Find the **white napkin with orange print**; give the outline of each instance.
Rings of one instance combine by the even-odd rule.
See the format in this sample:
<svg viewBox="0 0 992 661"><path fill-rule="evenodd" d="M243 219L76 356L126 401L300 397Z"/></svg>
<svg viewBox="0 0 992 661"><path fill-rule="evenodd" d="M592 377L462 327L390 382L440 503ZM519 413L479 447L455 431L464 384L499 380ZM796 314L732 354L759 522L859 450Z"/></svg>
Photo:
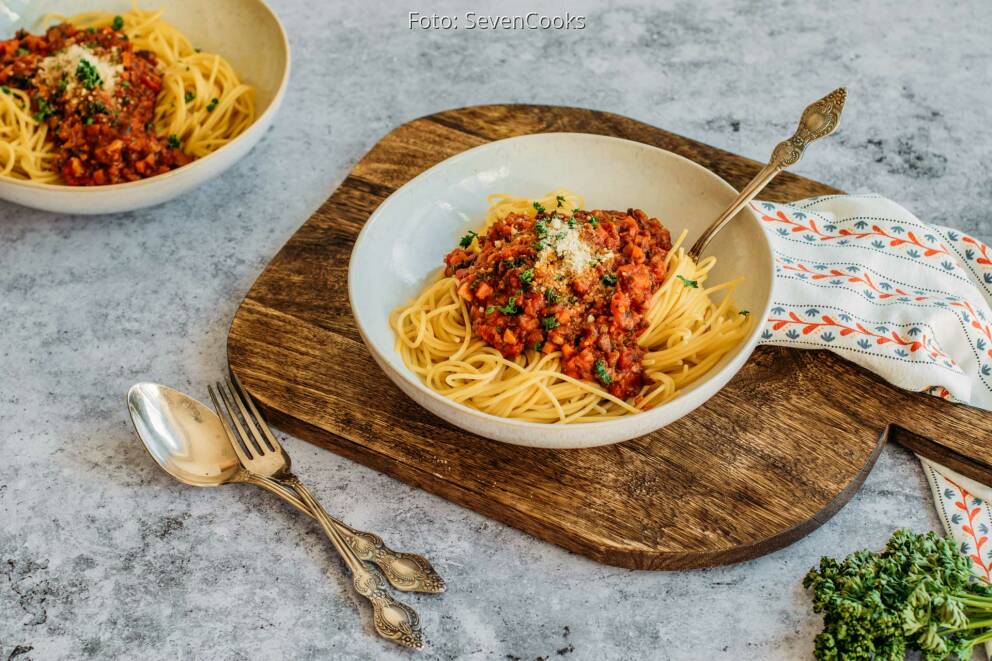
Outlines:
<svg viewBox="0 0 992 661"><path fill-rule="evenodd" d="M898 386L992 411L992 247L954 229L926 224L900 205L878 195L839 195L812 198L789 204L762 202L751 203L774 249L776 273L772 307L761 342L765 344L830 350L876 373ZM976 575L986 581L992 580L991 489L929 460L920 458L946 531L955 538L962 553L970 558Z"/></svg>

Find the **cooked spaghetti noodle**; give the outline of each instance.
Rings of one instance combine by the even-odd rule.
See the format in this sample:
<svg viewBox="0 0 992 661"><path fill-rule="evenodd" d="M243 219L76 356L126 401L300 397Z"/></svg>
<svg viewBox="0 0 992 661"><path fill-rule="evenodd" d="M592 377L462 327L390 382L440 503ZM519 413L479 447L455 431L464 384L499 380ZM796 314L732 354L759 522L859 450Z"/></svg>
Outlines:
<svg viewBox="0 0 992 661"><path fill-rule="evenodd" d="M255 119L254 90L242 82L229 63L220 55L202 52L157 12L135 8L125 13L91 12L69 17L50 15L45 18L46 36L34 36L22 31L8 42L0 42L0 61L5 77L0 98L0 175L43 182L94 185L129 181L159 174L217 150L241 134Z"/></svg>
<svg viewBox="0 0 992 661"><path fill-rule="evenodd" d="M561 190L538 200L492 195L482 236L471 233L461 242L466 254L448 258L449 274L434 281L411 303L393 311L390 321L397 336L397 347L406 365L434 390L455 401L497 416L549 423L595 422L646 410L672 399L680 390L701 377L744 339L752 326L748 313L735 310L730 295L738 280L709 287L705 285L716 258L708 257L695 264L681 247L685 231L665 253L661 246L666 234L654 244L656 272L663 274L653 292L645 292L642 321L628 334L633 345L625 350L639 359L639 369L624 359L623 337L606 333L609 311L599 310L600 317L579 320L584 329L561 337L555 335L570 311L559 294L551 298L544 289L545 306L540 334L530 329L527 338L541 338L532 344L507 344L506 329L517 339L524 322L510 328L515 319L525 316L531 303L541 308L539 297L524 292L537 291L542 270L558 263L562 244L574 245L567 227L589 240L610 217L633 228L631 215L643 212L582 212L580 198ZM536 262L512 263L500 278L521 282L521 304L512 296L507 305L472 309L481 290L493 302L488 281L464 268L450 269L451 263L474 264L483 244L503 251L529 221L520 219L505 235L509 241L495 243L484 234L503 219L524 217L551 220L544 233L558 231L558 245L552 250L545 239L533 249ZM593 273L605 283L601 288L612 293L611 309L626 296L608 264L619 261L619 255L605 254ZM487 342L473 325L473 319L500 319ZM599 358L590 371L593 378L579 378L584 354ZM576 304L595 298L597 290L584 283L579 290L587 292ZM636 265L629 269L619 268L620 277L644 275ZM636 226L657 233L653 218ZM556 210L576 206L571 215ZM475 294L465 288L474 284ZM518 316L502 314L506 309Z"/></svg>

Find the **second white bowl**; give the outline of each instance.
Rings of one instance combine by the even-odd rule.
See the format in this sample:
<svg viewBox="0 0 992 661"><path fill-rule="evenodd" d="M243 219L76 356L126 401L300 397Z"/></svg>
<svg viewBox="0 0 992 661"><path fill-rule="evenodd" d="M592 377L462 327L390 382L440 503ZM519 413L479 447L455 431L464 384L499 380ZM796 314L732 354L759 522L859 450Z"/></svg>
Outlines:
<svg viewBox="0 0 992 661"><path fill-rule="evenodd" d="M91 215L129 211L159 204L174 198L217 176L243 157L255 146L271 125L280 106L289 80L290 62L289 44L280 21L262 0L172 0L158 4L142 3L145 8L161 8L164 18L185 34L197 47L219 54L229 61L242 80L255 88L256 121L234 140L216 151L175 170L142 180L114 185L84 187L41 183L0 176L0 198L26 206L58 213ZM34 33L42 32L41 17L51 13L70 15L88 11L125 11L131 8L131 0L37 0L33 2L12 4L12 11L23 9L12 22L0 12L0 38L7 39L20 27Z"/></svg>

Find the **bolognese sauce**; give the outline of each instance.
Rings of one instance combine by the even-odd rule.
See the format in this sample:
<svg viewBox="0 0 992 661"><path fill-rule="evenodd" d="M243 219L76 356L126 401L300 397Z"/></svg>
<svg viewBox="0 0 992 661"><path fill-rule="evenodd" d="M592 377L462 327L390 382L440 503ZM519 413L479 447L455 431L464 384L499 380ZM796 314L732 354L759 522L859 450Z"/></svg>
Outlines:
<svg viewBox="0 0 992 661"><path fill-rule="evenodd" d="M183 152L177 136L162 137L155 135L153 124L156 100L162 88L162 76L158 73L156 57L148 51L135 51L116 19L114 25L105 28L80 30L67 23L52 26L43 37L20 31L11 39L0 42L0 92L9 93L11 87L29 94L34 119L46 124L54 147L54 168L65 184L82 186L121 183L158 175L187 163L192 159Z"/></svg>
<svg viewBox="0 0 992 661"><path fill-rule="evenodd" d="M637 209L622 211L548 210L536 203L537 216L510 214L492 224L484 234L469 233L445 258L446 274L459 280L458 294L468 305L473 332L509 359L531 350L543 353L562 352L561 370L570 377L598 382L613 395L624 400L638 393L643 383L642 359L644 352L636 340L648 327L645 317L652 296L664 280L667 255L672 246L670 234L658 220Z"/></svg>

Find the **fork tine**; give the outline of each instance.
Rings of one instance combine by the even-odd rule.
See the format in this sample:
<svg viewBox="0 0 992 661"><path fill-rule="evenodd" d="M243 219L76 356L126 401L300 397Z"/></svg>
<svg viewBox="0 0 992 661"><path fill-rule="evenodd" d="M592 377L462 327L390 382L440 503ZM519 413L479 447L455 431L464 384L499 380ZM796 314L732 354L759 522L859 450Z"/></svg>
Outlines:
<svg viewBox="0 0 992 661"><path fill-rule="evenodd" d="M227 392L224 383L217 381L215 386L236 429L245 449L249 456L249 460L261 456L262 452L261 449L255 446L251 438L242 425L234 405L230 399L234 395Z"/></svg>
<svg viewBox="0 0 992 661"><path fill-rule="evenodd" d="M266 443L258 427L258 422L254 419L247 409L242 395L233 385L230 379L226 379L226 383L231 394L245 422L245 425L252 435L256 444L259 448L262 454L275 452L275 448Z"/></svg>
<svg viewBox="0 0 992 661"><path fill-rule="evenodd" d="M275 451L279 449L280 445L277 439L273 435L269 426L254 404L251 397L244 388L238 377L230 370L231 378L228 380L233 382L236 391L247 404L253 414L253 419L264 434L271 449Z"/></svg>
<svg viewBox="0 0 992 661"><path fill-rule="evenodd" d="M217 415L220 419L225 432L239 459L244 464L248 463L251 459L251 455L246 450L239 439L236 438L230 423L224 413L212 386L208 386L208 393Z"/></svg>

